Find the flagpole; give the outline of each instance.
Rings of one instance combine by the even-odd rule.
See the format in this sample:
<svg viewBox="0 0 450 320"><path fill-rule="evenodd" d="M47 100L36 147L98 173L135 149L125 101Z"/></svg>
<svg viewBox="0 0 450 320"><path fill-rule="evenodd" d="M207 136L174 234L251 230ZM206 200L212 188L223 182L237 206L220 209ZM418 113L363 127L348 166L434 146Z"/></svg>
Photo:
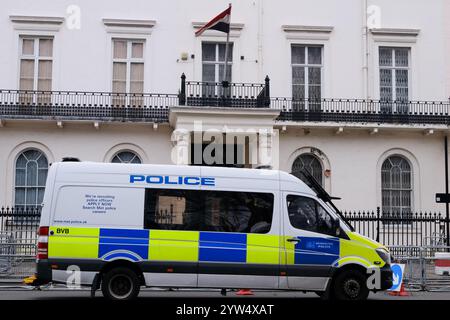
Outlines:
<svg viewBox="0 0 450 320"><path fill-rule="evenodd" d="M225 51L225 62L224 69L223 82L224 84L227 78L227 72L228 60L229 42L229 38L231 27L231 11L230 9L229 22L229 29L227 33ZM229 8L231 8L231 3L229 3Z"/></svg>

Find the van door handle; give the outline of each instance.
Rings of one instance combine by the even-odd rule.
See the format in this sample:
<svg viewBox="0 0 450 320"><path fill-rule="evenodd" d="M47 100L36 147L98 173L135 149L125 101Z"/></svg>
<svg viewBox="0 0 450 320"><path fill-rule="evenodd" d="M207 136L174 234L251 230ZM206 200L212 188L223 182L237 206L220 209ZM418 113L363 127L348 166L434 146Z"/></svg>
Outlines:
<svg viewBox="0 0 450 320"><path fill-rule="evenodd" d="M292 242L300 242L300 239L296 238L290 238L285 241Z"/></svg>

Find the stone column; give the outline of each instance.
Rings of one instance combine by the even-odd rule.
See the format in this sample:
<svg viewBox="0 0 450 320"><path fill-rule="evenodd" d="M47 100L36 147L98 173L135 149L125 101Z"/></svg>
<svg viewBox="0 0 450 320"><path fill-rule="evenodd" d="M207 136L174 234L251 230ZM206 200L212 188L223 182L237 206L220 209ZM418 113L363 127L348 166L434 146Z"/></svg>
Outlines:
<svg viewBox="0 0 450 320"><path fill-rule="evenodd" d="M185 129L177 129L173 131L171 139L173 144L171 155L171 159L173 164L182 165L188 165L190 161L189 162L190 146L190 138L191 132Z"/></svg>

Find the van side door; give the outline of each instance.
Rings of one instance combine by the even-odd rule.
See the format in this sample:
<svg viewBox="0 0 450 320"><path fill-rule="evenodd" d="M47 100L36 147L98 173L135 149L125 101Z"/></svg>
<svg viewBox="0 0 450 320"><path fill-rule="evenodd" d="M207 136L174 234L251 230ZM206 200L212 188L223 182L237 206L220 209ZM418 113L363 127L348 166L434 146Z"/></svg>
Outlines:
<svg viewBox="0 0 450 320"><path fill-rule="evenodd" d="M287 279L287 286L291 289L314 290L325 290L332 272L333 266L339 258L340 246L340 240L333 233L333 218L318 201L310 196L288 192L284 192L283 218L284 236L285 268Z"/></svg>

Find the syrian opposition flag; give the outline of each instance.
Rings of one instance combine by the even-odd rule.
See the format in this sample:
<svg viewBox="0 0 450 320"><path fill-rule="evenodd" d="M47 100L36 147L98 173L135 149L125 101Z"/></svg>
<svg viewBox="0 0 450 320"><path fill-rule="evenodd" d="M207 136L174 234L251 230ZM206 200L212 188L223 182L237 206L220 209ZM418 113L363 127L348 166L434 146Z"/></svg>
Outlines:
<svg viewBox="0 0 450 320"><path fill-rule="evenodd" d="M197 31L195 32L195 36L199 36L205 31L209 29L211 29L227 33L229 33L230 27L231 5L231 3L228 8L210 21Z"/></svg>

